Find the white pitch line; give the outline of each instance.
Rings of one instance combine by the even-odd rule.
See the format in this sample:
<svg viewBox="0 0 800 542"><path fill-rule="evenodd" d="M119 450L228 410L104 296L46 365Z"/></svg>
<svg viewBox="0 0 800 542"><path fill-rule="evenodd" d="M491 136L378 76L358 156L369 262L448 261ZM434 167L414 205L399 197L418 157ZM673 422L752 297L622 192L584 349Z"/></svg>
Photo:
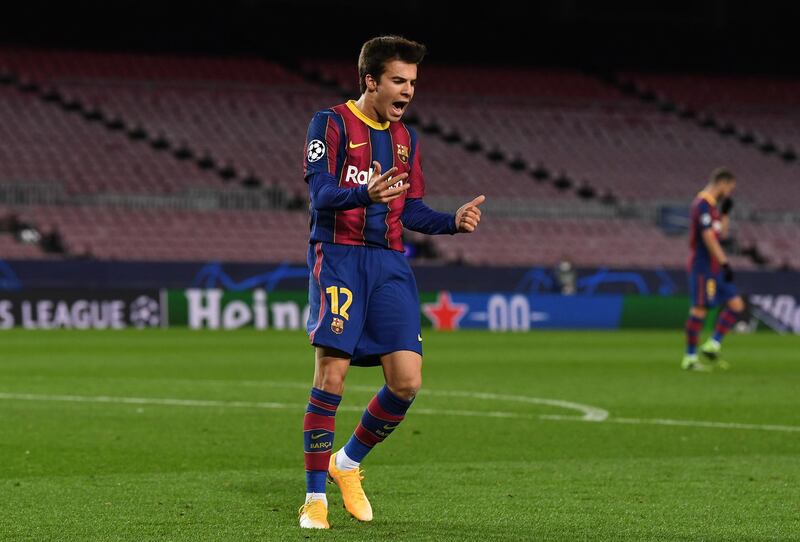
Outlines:
<svg viewBox="0 0 800 542"><path fill-rule="evenodd" d="M800 432L800 426L771 425L751 424L747 423L729 422L700 421L688 420L654 419L620 418L612 418L606 421L615 423L626 424L649 424L654 425L677 426L705 427L710 428L733 429L758 430L788 432Z"/></svg>
<svg viewBox="0 0 800 542"><path fill-rule="evenodd" d="M460 391L440 390L423 388L419 393L424 396L462 397L483 400L517 402L529 404L538 404L562 408L570 410L575 410L581 413L580 419L587 421L602 421L608 418L609 414L606 410L594 406L561 400L516 395L498 394L482 392ZM257 381L253 380L239 381L203 380L197 382L210 383L208 382L245 385L255 387L263 386L296 389L310 389L310 384L297 382ZM375 393L376 387L353 385L347 385L345 389Z"/></svg>
<svg viewBox="0 0 800 542"><path fill-rule="evenodd" d="M440 396L463 397L487 400L521 402L531 404L538 404L557 407L579 411L583 414L580 419L584 421L594 421L598 422L608 419L609 415L608 411L597 407L567 401L534 397L477 392L434 390L428 390L422 392L432 395Z"/></svg>
<svg viewBox="0 0 800 542"><path fill-rule="evenodd" d="M239 408L262 409L282 409L301 410L306 408L308 404L292 403L205 400L166 398L155 398L104 396L48 395L44 395L21 393L6 393L0 392L0 400L12 400L58 402L97 403L196 407ZM524 419L537 419L537 416L522 413L494 411L445 410L420 408L413 411L418 414L429 415L447 415L473 417L515 418ZM340 406L339 410L358 412L363 412L363 407L347 406ZM576 421L582 418L575 417Z"/></svg>
<svg viewBox="0 0 800 542"><path fill-rule="evenodd" d="M800 432L800 426L795 426L764 424L752 424L733 422L721 422L697 420L679 420L652 418L622 418L610 417L602 422L625 424L694 427L729 429L758 430L768 431L789 432ZM538 415L539 419L545 420L568 421L589 421L584 419L573 416L553 415Z"/></svg>
<svg viewBox="0 0 800 542"><path fill-rule="evenodd" d="M800 432L800 426L794 426L694 420L684 420L629 418L618 418L592 419L585 417L557 415L533 415L513 412L456 410L417 408L413 413L425 415L445 415L475 417L530 419L600 423L606 422L624 424L696 427L726 429L755 430L785 432ZM297 403L256 402L238 401L203 400L168 398L156 398L64 395L45 395L22 393L8 393L0 392L0 400L48 401L59 402L100 403L197 407L268 409L303 409L308 405ZM361 412L363 408L342 406L339 410Z"/></svg>

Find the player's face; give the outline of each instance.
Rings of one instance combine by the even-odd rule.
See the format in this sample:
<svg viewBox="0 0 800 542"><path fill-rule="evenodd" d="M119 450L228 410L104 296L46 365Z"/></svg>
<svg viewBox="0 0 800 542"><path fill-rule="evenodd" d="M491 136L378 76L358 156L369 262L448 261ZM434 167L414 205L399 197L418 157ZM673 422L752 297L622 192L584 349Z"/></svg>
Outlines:
<svg viewBox="0 0 800 542"><path fill-rule="evenodd" d="M386 120L394 122L399 121L413 97L417 76L417 64L407 63L400 60L393 60L386 63L384 71L376 88L375 100L374 104L377 114Z"/></svg>
<svg viewBox="0 0 800 542"><path fill-rule="evenodd" d="M721 196L727 198L731 196L736 186L736 180L730 180L732 181L721 182L722 192Z"/></svg>

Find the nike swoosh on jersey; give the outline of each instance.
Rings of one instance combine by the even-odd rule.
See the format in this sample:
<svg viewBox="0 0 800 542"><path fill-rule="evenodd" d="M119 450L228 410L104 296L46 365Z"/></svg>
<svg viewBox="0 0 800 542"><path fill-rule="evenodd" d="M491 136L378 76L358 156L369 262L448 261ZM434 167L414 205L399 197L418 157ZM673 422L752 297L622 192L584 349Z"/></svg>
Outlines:
<svg viewBox="0 0 800 542"><path fill-rule="evenodd" d="M355 144L350 139L349 145L351 149L353 149L358 148L367 144L369 142L366 142Z"/></svg>
<svg viewBox="0 0 800 542"><path fill-rule="evenodd" d="M393 429L398 426L396 425L389 425L387 424L383 426L383 430L388 431Z"/></svg>
<svg viewBox="0 0 800 542"><path fill-rule="evenodd" d="M319 438L328 434L330 433L326 432L325 433L321 433L316 435L312 434L311 437L312 440L315 440Z"/></svg>
<svg viewBox="0 0 800 542"><path fill-rule="evenodd" d="M422 342L422 338L420 334L418 334L418 341L421 342Z"/></svg>

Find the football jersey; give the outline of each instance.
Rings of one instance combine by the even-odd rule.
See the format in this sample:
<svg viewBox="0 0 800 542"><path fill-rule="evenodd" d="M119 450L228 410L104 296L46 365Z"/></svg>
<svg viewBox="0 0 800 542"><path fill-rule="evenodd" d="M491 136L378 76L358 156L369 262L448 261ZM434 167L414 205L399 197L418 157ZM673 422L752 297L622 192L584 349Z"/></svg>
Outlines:
<svg viewBox="0 0 800 542"><path fill-rule="evenodd" d="M306 180L315 173L328 174L336 180L340 188L354 189L367 184L373 173L373 161L378 161L383 173L394 167L398 168L393 177L402 173L410 174L405 182L410 184L409 189L389 203L373 203L368 206L344 210L326 210L310 209L310 243L323 242L347 245L382 247L403 252L401 215L407 198L423 198L425 190L417 134L402 122L377 122L364 115L352 101L316 113L309 125L305 149L304 176Z"/></svg>
<svg viewBox="0 0 800 542"><path fill-rule="evenodd" d="M689 269L703 270L715 273L719 271L719 263L711 254L702 238L702 232L710 228L714 231L715 236L719 239L722 229L720 215L716 206L716 199L706 192L700 192L692 202L690 213L690 252Z"/></svg>

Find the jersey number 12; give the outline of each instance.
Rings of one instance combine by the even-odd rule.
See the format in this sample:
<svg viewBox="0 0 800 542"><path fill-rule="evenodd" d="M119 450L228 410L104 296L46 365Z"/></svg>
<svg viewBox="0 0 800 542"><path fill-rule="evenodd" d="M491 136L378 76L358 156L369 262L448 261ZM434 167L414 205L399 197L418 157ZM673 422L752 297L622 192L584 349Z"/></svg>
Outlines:
<svg viewBox="0 0 800 542"><path fill-rule="evenodd" d="M330 295L331 303L331 313L335 315L339 315L346 320L349 320L349 316L347 312L352 302L353 296L352 292L348 288L331 286L325 289L326 293ZM339 307L339 294L347 298L341 306Z"/></svg>

